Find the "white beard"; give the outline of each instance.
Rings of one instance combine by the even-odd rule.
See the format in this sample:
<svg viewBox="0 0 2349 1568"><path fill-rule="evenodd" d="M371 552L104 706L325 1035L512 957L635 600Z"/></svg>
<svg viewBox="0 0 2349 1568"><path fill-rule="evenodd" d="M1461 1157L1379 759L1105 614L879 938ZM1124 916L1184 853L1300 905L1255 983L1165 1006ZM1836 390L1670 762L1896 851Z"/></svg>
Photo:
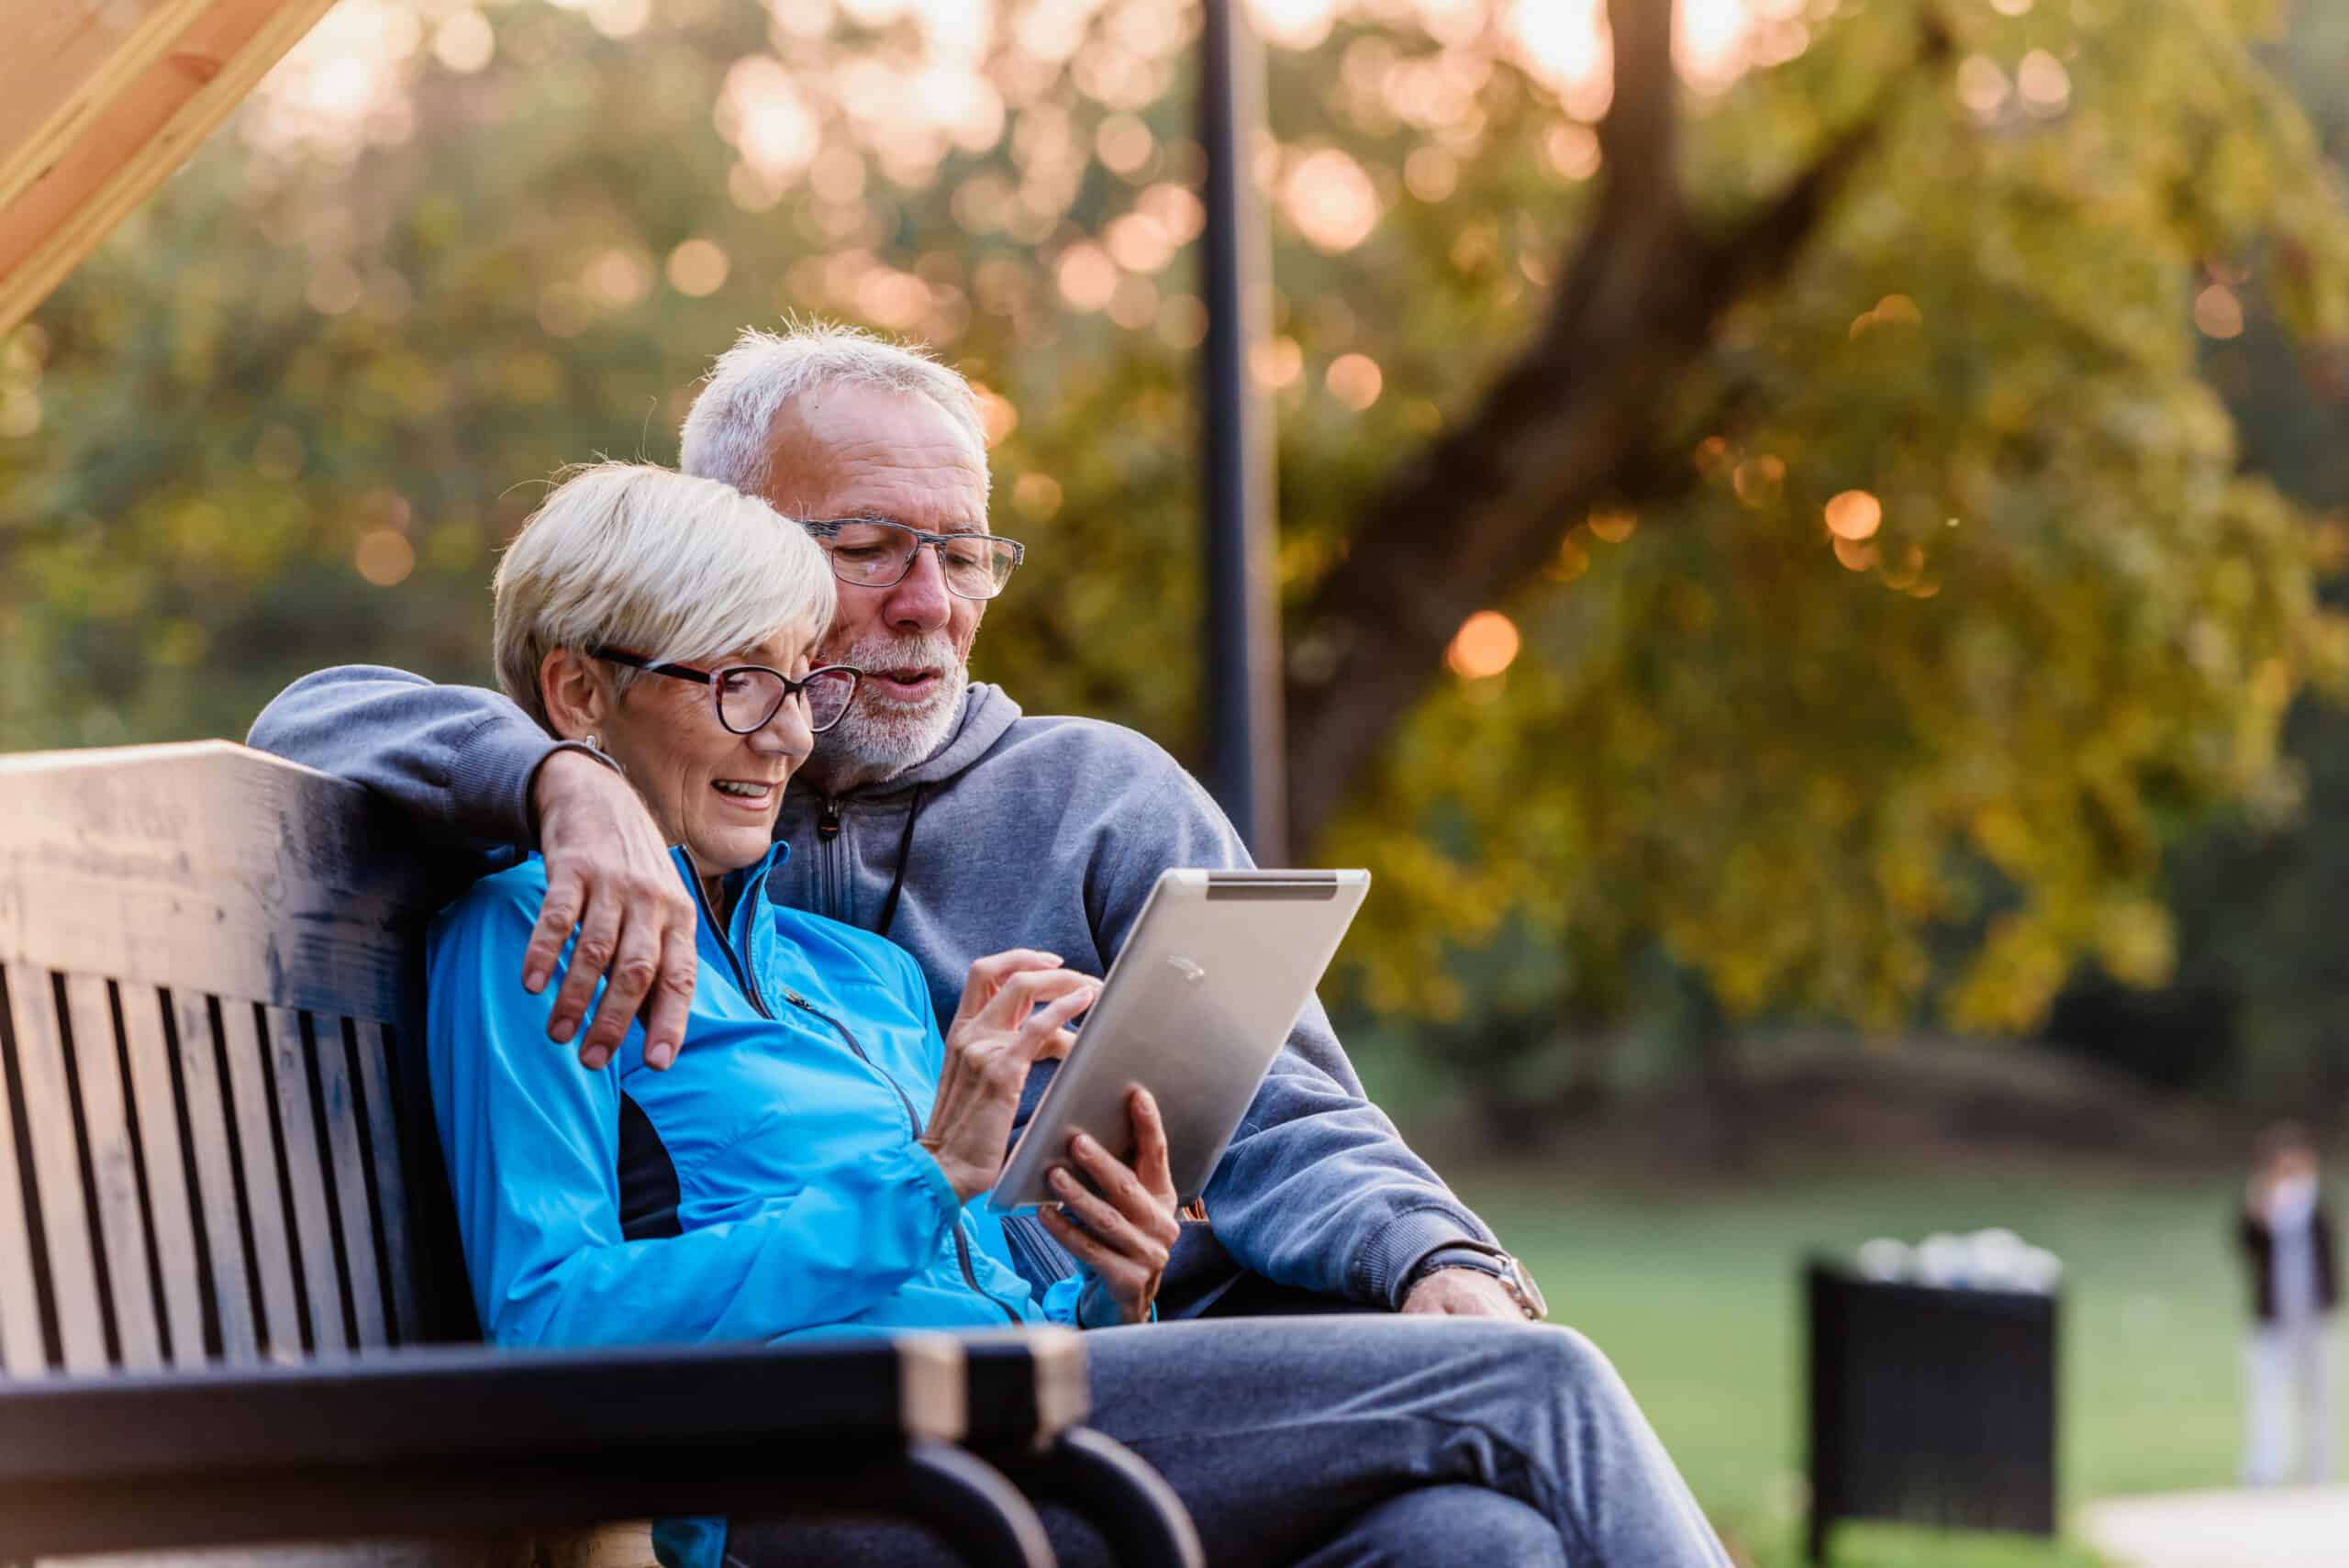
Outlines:
<svg viewBox="0 0 2349 1568"><path fill-rule="evenodd" d="M818 738L818 753L837 789L893 778L926 760L942 747L956 725L969 681L967 659L941 634L904 637L883 634L865 638L840 657L837 662L869 670L914 667L936 668L941 673L938 689L920 704L909 705L879 696L873 683L863 685L848 711L832 729Z"/></svg>

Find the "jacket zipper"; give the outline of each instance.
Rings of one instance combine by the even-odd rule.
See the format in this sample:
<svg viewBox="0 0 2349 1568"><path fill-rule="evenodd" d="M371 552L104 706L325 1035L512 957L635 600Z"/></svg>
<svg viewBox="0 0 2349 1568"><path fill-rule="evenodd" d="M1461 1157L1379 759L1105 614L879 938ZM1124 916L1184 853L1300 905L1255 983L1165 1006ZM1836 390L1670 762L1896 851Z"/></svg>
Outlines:
<svg viewBox="0 0 2349 1568"><path fill-rule="evenodd" d="M795 991L786 991L784 997L790 1005L829 1026L847 1045L852 1052L896 1093L918 1140L924 1135L925 1128L908 1095L894 1077L874 1063L853 1034L840 1020L823 1012ZM958 1207L953 1222L952 1234L960 1270L969 1288L1001 1311L1015 1327L1025 1322L1015 1309L979 1285L963 1227L963 1214Z"/></svg>
<svg viewBox="0 0 2349 1568"><path fill-rule="evenodd" d="M708 899L700 876L695 873L690 879L696 900L712 930L718 934L720 945L745 995L763 1018L772 1019L775 1017L766 1004L748 966L736 953L725 924L719 920Z"/></svg>

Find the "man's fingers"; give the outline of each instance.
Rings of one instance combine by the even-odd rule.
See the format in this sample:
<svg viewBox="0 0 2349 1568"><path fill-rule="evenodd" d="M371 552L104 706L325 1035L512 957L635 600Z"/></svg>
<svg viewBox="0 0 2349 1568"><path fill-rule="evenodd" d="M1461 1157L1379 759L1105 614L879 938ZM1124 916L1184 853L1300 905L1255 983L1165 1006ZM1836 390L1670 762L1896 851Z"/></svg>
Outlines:
<svg viewBox="0 0 2349 1568"><path fill-rule="evenodd" d="M591 999L617 951L619 918L618 901L607 896L590 899L550 1019L549 1035L559 1043L568 1043L577 1031Z"/></svg>
<svg viewBox="0 0 2349 1568"><path fill-rule="evenodd" d="M665 934L661 973L651 995L646 1015L645 1061L655 1069L668 1068L683 1042L698 973L694 927L689 921L681 931L674 926Z"/></svg>
<svg viewBox="0 0 2349 1568"><path fill-rule="evenodd" d="M1171 1205L1174 1197L1168 1147L1163 1123L1153 1095L1145 1088L1136 1087L1129 1097L1130 1118L1135 1139L1135 1153L1132 1168L1151 1192Z"/></svg>
<svg viewBox="0 0 2349 1568"><path fill-rule="evenodd" d="M608 972L607 982L582 1045L582 1059L606 1061L618 1049L661 973L660 930L652 922L638 914L623 926Z"/></svg>
<svg viewBox="0 0 2349 1568"><path fill-rule="evenodd" d="M533 995L540 993L551 977L562 948L576 927L582 902L582 888L578 877L566 870L551 873L548 889L524 955L523 982L526 991Z"/></svg>

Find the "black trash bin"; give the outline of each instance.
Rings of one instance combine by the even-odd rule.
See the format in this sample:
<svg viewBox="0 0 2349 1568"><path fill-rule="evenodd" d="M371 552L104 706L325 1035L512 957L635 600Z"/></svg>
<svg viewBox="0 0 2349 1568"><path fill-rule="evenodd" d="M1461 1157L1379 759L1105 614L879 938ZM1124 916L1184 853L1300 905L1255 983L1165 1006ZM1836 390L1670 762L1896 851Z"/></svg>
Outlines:
<svg viewBox="0 0 2349 1568"><path fill-rule="evenodd" d="M2052 1294L1934 1287L1865 1279L1833 1262L1814 1259L1807 1268L1810 1560L1824 1562L1828 1532L1839 1519L1865 1519L2054 1535L2056 1528L2056 1388L2058 1297Z"/></svg>

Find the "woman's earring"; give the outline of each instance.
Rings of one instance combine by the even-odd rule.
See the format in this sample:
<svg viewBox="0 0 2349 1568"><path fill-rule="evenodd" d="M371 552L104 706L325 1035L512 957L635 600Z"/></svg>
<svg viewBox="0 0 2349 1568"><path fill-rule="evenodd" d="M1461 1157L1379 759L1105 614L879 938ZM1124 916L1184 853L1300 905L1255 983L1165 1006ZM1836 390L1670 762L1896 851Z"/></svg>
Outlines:
<svg viewBox="0 0 2349 1568"><path fill-rule="evenodd" d="M591 733L585 740L585 743L590 750L600 753L603 750L599 735Z"/></svg>

